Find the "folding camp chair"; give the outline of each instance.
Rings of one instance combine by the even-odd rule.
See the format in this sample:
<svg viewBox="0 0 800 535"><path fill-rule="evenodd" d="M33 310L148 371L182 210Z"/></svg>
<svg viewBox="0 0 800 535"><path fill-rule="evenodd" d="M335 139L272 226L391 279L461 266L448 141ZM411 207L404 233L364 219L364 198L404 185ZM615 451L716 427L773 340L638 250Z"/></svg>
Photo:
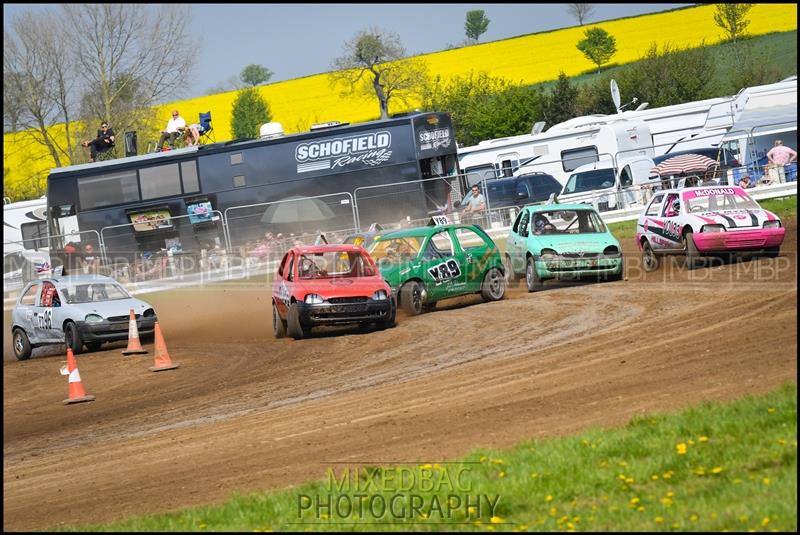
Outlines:
<svg viewBox="0 0 800 535"><path fill-rule="evenodd" d="M200 139L202 140L207 137L211 142L215 142L215 136L213 133L213 128L211 124L211 111L203 113L199 113L199 119L200 129L199 127Z"/></svg>

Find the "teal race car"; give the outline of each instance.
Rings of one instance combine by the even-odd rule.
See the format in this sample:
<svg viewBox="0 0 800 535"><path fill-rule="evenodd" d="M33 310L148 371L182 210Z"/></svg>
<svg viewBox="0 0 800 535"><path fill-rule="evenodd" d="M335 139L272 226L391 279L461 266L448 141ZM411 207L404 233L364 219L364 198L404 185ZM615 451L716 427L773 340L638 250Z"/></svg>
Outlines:
<svg viewBox="0 0 800 535"><path fill-rule="evenodd" d="M540 290L545 279L573 280L577 279L618 280L623 278L623 259L619 242L608 230L597 211L589 204L555 204L523 207L509 232L504 259L507 282L515 282L524 275L528 291Z"/></svg>
<svg viewBox="0 0 800 535"><path fill-rule="evenodd" d="M485 301L495 301L504 298L506 285L503 262L498 248L490 237L479 227L473 225L447 224L448 225L422 227L395 231L375 237L369 251L402 308L410 315L416 315L434 308L438 300L470 294L480 293Z"/></svg>

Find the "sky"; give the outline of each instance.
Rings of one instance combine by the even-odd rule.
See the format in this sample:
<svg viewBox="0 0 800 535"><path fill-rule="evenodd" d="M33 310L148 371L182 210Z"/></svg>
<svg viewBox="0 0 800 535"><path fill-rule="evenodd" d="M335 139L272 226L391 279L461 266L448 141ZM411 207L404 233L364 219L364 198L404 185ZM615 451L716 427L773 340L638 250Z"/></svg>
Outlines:
<svg viewBox="0 0 800 535"><path fill-rule="evenodd" d="M464 24L467 10L482 9L490 21L487 32L480 36L481 43L522 35L577 25L577 20L568 13L566 4L426 4L404 3L400 4L189 4L191 28L201 39L192 88L184 97L189 98L202 95L240 73L246 65L255 63L265 66L274 73L269 82L276 82L330 71L333 59L342 54L344 43L352 38L359 30L376 27L396 33L410 55L444 50L449 45L459 46L465 39ZM585 22L595 22L688 6L693 4L593 4L595 13ZM42 9L43 4L4 4L4 18L26 9ZM184 50L172 53L192 53ZM164 52L170 53L167 43Z"/></svg>

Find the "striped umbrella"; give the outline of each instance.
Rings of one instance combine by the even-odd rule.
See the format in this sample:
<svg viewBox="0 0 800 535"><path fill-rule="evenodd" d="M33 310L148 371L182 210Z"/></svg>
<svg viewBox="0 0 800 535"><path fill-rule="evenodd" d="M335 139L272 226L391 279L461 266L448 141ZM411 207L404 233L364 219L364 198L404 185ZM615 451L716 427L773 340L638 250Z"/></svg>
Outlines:
<svg viewBox="0 0 800 535"><path fill-rule="evenodd" d="M674 176L682 174L704 173L713 167L718 166L718 163L714 160L705 156L697 154L684 154L672 157L663 161L651 170L652 173L656 173L660 176Z"/></svg>

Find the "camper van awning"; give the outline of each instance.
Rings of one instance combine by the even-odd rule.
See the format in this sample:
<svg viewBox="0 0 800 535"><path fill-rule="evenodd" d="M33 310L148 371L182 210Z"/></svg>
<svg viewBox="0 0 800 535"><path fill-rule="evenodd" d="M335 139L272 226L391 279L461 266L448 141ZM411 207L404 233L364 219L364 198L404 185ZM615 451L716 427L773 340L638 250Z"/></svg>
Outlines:
<svg viewBox="0 0 800 535"><path fill-rule="evenodd" d="M748 137L751 132L754 137L793 130L797 130L797 109L795 105L782 105L765 108L756 108L743 111L734 123L728 133L724 136L723 141Z"/></svg>

